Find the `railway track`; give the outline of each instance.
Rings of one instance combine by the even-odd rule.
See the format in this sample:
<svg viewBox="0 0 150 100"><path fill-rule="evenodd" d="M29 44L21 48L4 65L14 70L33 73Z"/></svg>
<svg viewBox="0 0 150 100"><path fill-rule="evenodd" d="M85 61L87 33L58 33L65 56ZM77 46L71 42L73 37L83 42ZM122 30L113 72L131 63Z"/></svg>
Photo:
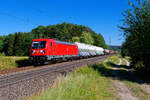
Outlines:
<svg viewBox="0 0 150 100"><path fill-rule="evenodd" d="M49 74L51 76L53 76L57 74L64 74L62 75L66 74L74 69L78 67L87 65L95 63L99 61L101 61L105 59L105 58L109 56L100 56L102 57L97 57L86 59L85 59L74 61L67 63L55 65L50 66L52 67L43 68L35 70L32 70L30 71L17 73L3 76L0 77L0 88L1 88L12 85L13 84L19 83L20 82L25 81L38 77L43 76Z"/></svg>

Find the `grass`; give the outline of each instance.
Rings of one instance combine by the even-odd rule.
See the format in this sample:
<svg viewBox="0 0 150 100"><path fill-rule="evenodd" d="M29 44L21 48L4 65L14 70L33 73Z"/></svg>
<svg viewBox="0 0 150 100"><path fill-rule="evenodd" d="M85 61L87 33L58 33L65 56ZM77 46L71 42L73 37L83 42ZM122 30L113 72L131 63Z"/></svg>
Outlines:
<svg viewBox="0 0 150 100"><path fill-rule="evenodd" d="M49 87L48 89L42 91L42 93L38 95L27 98L27 100L118 100L118 97L117 99L116 95L118 91L112 86L114 76L112 75L113 67L119 63L119 55L115 56L113 56L108 58L102 63L101 63L94 65L91 67L86 66L86 67L78 69L76 71L65 77L58 77L57 81L54 83L53 87ZM139 83L131 80L128 74L126 67L122 67L118 68L118 73L119 77L118 80L124 83L129 88L133 95L137 97L141 100L149 100L150 96L150 94L149 94L145 91L144 90ZM28 64L28 57L12 57L0 56L0 70L15 68ZM126 63L122 58L122 65L124 66L127 64ZM123 59L125 59L129 61L130 59L131 58L127 57Z"/></svg>
<svg viewBox="0 0 150 100"><path fill-rule="evenodd" d="M37 96L33 96L26 100L118 100L115 95L116 92L112 85L112 83L111 78L106 77L102 75L104 73L100 73L99 69L100 70L103 70L104 68L107 64L105 63L101 63L93 66L93 68L91 67L87 67L81 68L77 70L69 75L65 77L61 77L57 79L59 80L54 84L52 88L45 90L39 95ZM104 72L109 74L111 72L107 71L104 71ZM116 62L117 62L116 57L114 57ZM109 58L110 61L113 58Z"/></svg>
<svg viewBox="0 0 150 100"><path fill-rule="evenodd" d="M120 65L127 65L126 61L122 58L122 64Z"/></svg>
<svg viewBox="0 0 150 100"><path fill-rule="evenodd" d="M112 56L114 57L110 57L102 63L97 64L92 66L93 67L87 67L81 68L72 73L66 77L59 77L57 81L55 82L54 86L42 91L42 93L37 96L33 96L27 99L28 100L120 100L120 98L118 98L117 93L118 91L113 87L114 77L112 73L114 70L112 66L117 66L115 65L119 63L119 56ZM141 86L141 84L137 82L132 80L126 68L127 67L125 67L121 67L117 69L118 77L118 81L120 81L124 83L129 89L131 91L132 95L136 96L140 100L149 100L150 96ZM122 65L124 66L126 62L122 62ZM125 58L128 60L129 60L129 58Z"/></svg>
<svg viewBox="0 0 150 100"><path fill-rule="evenodd" d="M150 94L145 91L141 88L141 84L139 84L135 82L128 81L124 81L124 82L128 87L133 94L134 95L140 99L138 100L149 100L150 98Z"/></svg>
<svg viewBox="0 0 150 100"><path fill-rule="evenodd" d="M125 59L130 62L131 58L127 56L123 59Z"/></svg>
<svg viewBox="0 0 150 100"><path fill-rule="evenodd" d="M114 64L118 64L119 62L119 58L118 60L119 55L115 55L117 56L113 56L106 59L106 60L114 63Z"/></svg>
<svg viewBox="0 0 150 100"><path fill-rule="evenodd" d="M150 96L150 94L145 91L144 88L143 89L141 85L143 84L140 84L140 83L128 80L124 80L123 82L125 83L133 94L135 96L139 98L139 100L149 100ZM128 57L124 58L128 61L130 61L130 58ZM130 77L126 74L123 75L128 78ZM133 70L132 68L131 72ZM121 64L124 65L126 64ZM137 77L139 76L134 76ZM126 70L125 68L124 70ZM122 73L121 72L121 74L122 74ZM150 86L149 85L149 87L150 87Z"/></svg>
<svg viewBox="0 0 150 100"><path fill-rule="evenodd" d="M131 78L128 72L127 71L126 66L125 68L126 62L125 63L123 59L122 60L122 64L120 65L125 67L121 68L123 67L119 67L117 71L119 79L119 81L123 82L128 87L132 94L138 98L140 99L138 100L149 100L150 96L150 94L145 91L144 88L142 88L141 84L131 79ZM111 70L107 70L107 71L108 75L106 73L105 76L107 76L113 77L113 75L111 75L112 73L111 69L112 71L113 67L111 67L116 65L114 64L117 64L119 60L118 57L119 56L113 56L112 58L111 56L106 64L108 65L104 65L106 66L104 67ZM129 59L131 58L127 57L125 58L123 58L129 61L131 60ZM109 64L111 63L113 62L113 64ZM106 68L105 70L102 72L106 71ZM150 88L150 85L149 86Z"/></svg>
<svg viewBox="0 0 150 100"><path fill-rule="evenodd" d="M16 68L21 66L20 63L22 62L26 63L23 61L28 61L28 57L15 57L17 56L13 57L5 56L0 56L0 70L3 70L12 68Z"/></svg>
<svg viewBox="0 0 150 100"><path fill-rule="evenodd" d="M132 94L138 98L140 99L138 100L149 100L150 96L150 94L145 91L142 87L141 85L143 85L139 83L134 81L135 80L130 79L130 77L128 73L126 68L120 68L122 67L118 68L119 71L118 72L119 76L125 80L119 80L122 81L124 84L125 82L125 84L129 89L132 93ZM124 59L127 59L125 60L130 61L130 58L128 57L124 57L126 58L122 59L122 63L121 66L125 66L127 64ZM114 58L113 56L112 59ZM109 67L111 67L110 65Z"/></svg>

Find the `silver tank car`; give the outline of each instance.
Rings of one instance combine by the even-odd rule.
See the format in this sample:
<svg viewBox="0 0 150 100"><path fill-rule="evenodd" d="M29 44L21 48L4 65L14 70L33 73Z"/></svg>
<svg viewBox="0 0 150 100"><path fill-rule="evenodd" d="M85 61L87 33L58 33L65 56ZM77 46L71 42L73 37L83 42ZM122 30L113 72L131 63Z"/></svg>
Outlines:
<svg viewBox="0 0 150 100"><path fill-rule="evenodd" d="M97 56L104 55L104 49L100 47L95 46L87 44L76 42L75 43L78 47L79 55L80 57L84 57Z"/></svg>

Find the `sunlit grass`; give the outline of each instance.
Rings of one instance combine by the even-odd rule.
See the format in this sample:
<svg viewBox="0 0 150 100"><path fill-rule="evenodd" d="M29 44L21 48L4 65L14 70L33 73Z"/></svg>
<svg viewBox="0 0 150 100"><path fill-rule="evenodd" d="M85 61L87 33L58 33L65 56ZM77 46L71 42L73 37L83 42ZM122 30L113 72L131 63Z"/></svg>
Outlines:
<svg viewBox="0 0 150 100"><path fill-rule="evenodd" d="M117 96L117 92L118 92L114 86L113 87L114 77L117 77L112 74L113 69L114 71L112 64L116 65L119 61L119 60L118 56L112 56L114 57L109 57L107 60L102 63L97 64L92 66L93 67L87 67L81 68L72 73L66 77L59 77L53 86L53 87L48 88L50 89L43 90L43 92L37 96L33 96L27 99L28 100L119 100L121 99ZM128 87L131 92L133 96L135 96L141 100L149 100L150 96L148 93L141 88L141 84L140 84L129 79L130 78L126 68L118 68L117 74L118 80L119 81L123 82Z"/></svg>
<svg viewBox="0 0 150 100"><path fill-rule="evenodd" d="M124 81L124 82L128 87L133 94L135 96L139 98L139 100L149 100L150 98L150 94L143 90L141 86L141 84L134 82L128 81Z"/></svg>
<svg viewBox="0 0 150 100"><path fill-rule="evenodd" d="M112 85L112 81L111 78L103 76L100 70L104 70L105 68L104 67L108 65L105 63L99 63L101 64L96 64L94 68L90 67L87 67L81 68L72 73L66 77L62 77L58 78L58 82L57 80L53 87L47 90L45 90L38 96L33 96L29 99L27 100L118 100L115 95L115 91L116 92ZM105 74L107 73L109 74L110 72L106 70L105 70Z"/></svg>
<svg viewBox="0 0 150 100"><path fill-rule="evenodd" d="M130 61L131 58L127 56L124 58L128 61Z"/></svg>
<svg viewBox="0 0 150 100"><path fill-rule="evenodd" d="M122 64L120 65L127 65L126 61L122 58Z"/></svg>
<svg viewBox="0 0 150 100"><path fill-rule="evenodd" d="M18 67L18 63L16 62L24 60L28 60L28 57L14 57L4 56L0 56L0 70L8 69L13 68L17 68Z"/></svg>
<svg viewBox="0 0 150 100"><path fill-rule="evenodd" d="M110 61L114 63L114 64L118 64L119 62L119 57L118 59L119 55L117 55L115 56L110 57L106 60L109 61Z"/></svg>
<svg viewBox="0 0 150 100"><path fill-rule="evenodd" d="M131 91L132 95L138 98L140 99L138 100L149 100L150 96L150 94L145 91L143 87L142 89L142 84L139 83L134 81L135 80L130 79L131 77L126 68L118 67L118 71L119 69L118 73L118 77L120 77L124 79L123 81L122 79L123 84L124 82L125 84L129 89ZM123 66L127 65L126 61L123 59L125 59L130 62L130 57L124 57L126 58L122 58L122 62L121 66ZM115 57L113 57L109 60L114 61L113 59L118 59ZM113 66L109 66L109 68L111 67ZM136 79L136 76L135 77Z"/></svg>

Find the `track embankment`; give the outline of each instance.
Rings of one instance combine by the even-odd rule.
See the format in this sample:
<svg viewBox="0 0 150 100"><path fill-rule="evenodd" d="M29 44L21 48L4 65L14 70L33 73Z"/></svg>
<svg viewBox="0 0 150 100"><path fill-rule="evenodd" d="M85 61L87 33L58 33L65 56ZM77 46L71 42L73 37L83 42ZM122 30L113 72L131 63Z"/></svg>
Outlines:
<svg viewBox="0 0 150 100"><path fill-rule="evenodd" d="M107 56L101 56L99 57L95 57L86 59L71 61L73 62L67 62L58 64L50 65L46 65L46 67L39 68L26 71L15 73L13 73L6 75L0 77L0 100L24 100L26 96L28 96L32 94L40 92L42 89L52 85L56 78L61 75L66 75L74 70L79 67L82 67L87 65L91 65L98 62L103 61Z"/></svg>

